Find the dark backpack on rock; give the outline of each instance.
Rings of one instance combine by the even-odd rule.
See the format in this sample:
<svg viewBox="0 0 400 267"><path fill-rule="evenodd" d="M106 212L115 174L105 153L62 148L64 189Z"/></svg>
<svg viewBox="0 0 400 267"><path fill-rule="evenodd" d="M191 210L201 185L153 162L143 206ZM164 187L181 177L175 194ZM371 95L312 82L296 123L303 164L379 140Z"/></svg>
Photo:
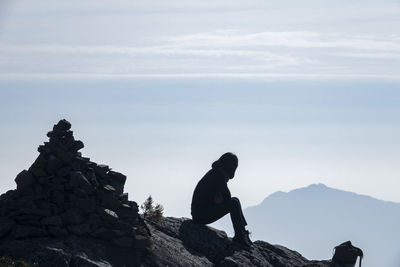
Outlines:
<svg viewBox="0 0 400 267"><path fill-rule="evenodd" d="M350 267L350 266L354 267L357 260L357 257L360 257L359 266L361 267L361 262L363 257L363 253L361 249L352 245L350 241L348 241L339 245L334 248L334 255L332 259L332 265L333 267L337 266Z"/></svg>

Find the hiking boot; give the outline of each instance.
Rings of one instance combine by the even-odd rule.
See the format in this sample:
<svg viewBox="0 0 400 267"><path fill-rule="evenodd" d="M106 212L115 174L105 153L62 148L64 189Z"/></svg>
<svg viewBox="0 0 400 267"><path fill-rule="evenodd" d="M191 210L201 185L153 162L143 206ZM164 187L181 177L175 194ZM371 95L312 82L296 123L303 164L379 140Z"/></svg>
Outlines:
<svg viewBox="0 0 400 267"><path fill-rule="evenodd" d="M249 237L249 231L245 230L237 235L236 233L232 240L232 244L237 245L246 249L247 249L251 248L253 244Z"/></svg>

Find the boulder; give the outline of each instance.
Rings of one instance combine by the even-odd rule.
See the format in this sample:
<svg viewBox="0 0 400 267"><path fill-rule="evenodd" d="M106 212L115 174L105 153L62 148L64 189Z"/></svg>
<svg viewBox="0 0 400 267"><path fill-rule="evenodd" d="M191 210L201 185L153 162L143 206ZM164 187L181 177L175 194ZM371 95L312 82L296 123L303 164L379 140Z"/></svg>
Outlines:
<svg viewBox="0 0 400 267"><path fill-rule="evenodd" d="M89 213L95 210L96 206L96 203L94 199L90 198L72 197L71 195L71 200L73 199L73 206L85 213Z"/></svg>
<svg viewBox="0 0 400 267"><path fill-rule="evenodd" d="M104 194L99 195L100 203L101 206L109 209L114 210L120 207L121 205L121 203L115 195L108 193Z"/></svg>
<svg viewBox="0 0 400 267"><path fill-rule="evenodd" d="M103 208L99 209L99 214L102 219L109 223L116 223L118 220L118 216L114 211L107 209L101 209Z"/></svg>
<svg viewBox="0 0 400 267"><path fill-rule="evenodd" d="M110 182L110 184L115 188L116 192L118 195L123 194L124 186L126 180L126 176L120 173L114 171L110 171L109 170L108 175Z"/></svg>
<svg viewBox="0 0 400 267"><path fill-rule="evenodd" d="M124 185L126 181L126 179L127 177L121 173L114 171L109 171L108 174L109 179L113 182L114 182Z"/></svg>
<svg viewBox="0 0 400 267"><path fill-rule="evenodd" d="M66 230L63 228L56 226L49 226L47 229L49 233L52 237L59 238L63 238L67 236L68 234L67 230Z"/></svg>
<svg viewBox="0 0 400 267"><path fill-rule="evenodd" d="M116 189L112 186L108 184L104 186L103 185L103 189L105 193L115 194L116 193Z"/></svg>
<svg viewBox="0 0 400 267"><path fill-rule="evenodd" d="M120 237L112 240L113 244L114 244L120 247L131 247L133 246L135 242L134 238L130 237L126 237L122 236L124 237Z"/></svg>
<svg viewBox="0 0 400 267"><path fill-rule="evenodd" d="M50 181L55 177L52 175L48 176L40 177L39 176L38 181L41 185L42 184L46 184L50 183Z"/></svg>
<svg viewBox="0 0 400 267"><path fill-rule="evenodd" d="M74 225L82 223L84 219L82 215L78 212L74 210L69 210L67 211L61 215L63 222L66 225Z"/></svg>
<svg viewBox="0 0 400 267"><path fill-rule="evenodd" d="M293 267L330 267L330 261L310 261L305 258L299 253L278 245L272 245L263 241L256 241L251 249L244 249L233 244L231 239L223 232L211 227L195 224L191 219L167 217L157 222L148 222L152 235L151 240L152 244L148 256L145 260L144 266L234 266ZM136 237L136 243L138 243L138 237Z"/></svg>
<svg viewBox="0 0 400 267"><path fill-rule="evenodd" d="M51 214L51 208L50 206L46 208L30 207L22 207L18 210L15 211L9 214L16 215L24 215L26 214L31 215L35 215L39 217L50 216Z"/></svg>
<svg viewBox="0 0 400 267"><path fill-rule="evenodd" d="M53 129L53 133L56 134L61 134L61 135L67 131L71 129L71 123L64 119L62 119L55 125L54 125Z"/></svg>
<svg viewBox="0 0 400 267"><path fill-rule="evenodd" d="M58 177L62 177L70 175L71 171L71 167L69 166L64 166L64 167L56 169L55 171Z"/></svg>
<svg viewBox="0 0 400 267"><path fill-rule="evenodd" d="M82 224L78 225L71 225L67 227L68 231L73 234L81 236L82 235L86 235L90 233L91 231L90 225L88 224Z"/></svg>
<svg viewBox="0 0 400 267"><path fill-rule="evenodd" d="M51 226L58 226L62 225L62 219L58 216L52 216L50 217L46 217L44 218L40 221L42 225Z"/></svg>
<svg viewBox="0 0 400 267"><path fill-rule="evenodd" d="M129 193L122 193L124 194L120 194L118 197L121 202L126 203L128 202L128 197L129 199L128 194Z"/></svg>
<svg viewBox="0 0 400 267"><path fill-rule="evenodd" d="M48 175L46 171L43 167L36 165L38 164L34 164L29 168L29 172L31 173L36 177L46 176Z"/></svg>
<svg viewBox="0 0 400 267"><path fill-rule="evenodd" d="M32 174L28 171L27 170L23 170L23 171L19 173L15 179L15 183L16 182L18 188L22 188L33 185L35 183L35 179Z"/></svg>
<svg viewBox="0 0 400 267"><path fill-rule="evenodd" d="M46 232L42 229L37 227L26 225L16 225L13 230L13 232L12 234L15 239L21 239L37 237L42 237L46 236Z"/></svg>
<svg viewBox="0 0 400 267"><path fill-rule="evenodd" d="M78 171L74 172L72 172L70 178L70 185L73 187L78 187L84 190L89 194L94 192L94 189L90 182L87 179L83 174L82 172Z"/></svg>
<svg viewBox="0 0 400 267"><path fill-rule="evenodd" d="M41 225L40 221L42 217L42 216L35 215L29 214L21 214L12 217L16 222L17 224L24 225L28 225L38 227L42 226Z"/></svg>
<svg viewBox="0 0 400 267"><path fill-rule="evenodd" d="M121 218L131 219L135 219L137 217L137 213L132 207L127 204L123 204L121 205L120 205L117 211L117 215Z"/></svg>
<svg viewBox="0 0 400 267"><path fill-rule="evenodd" d="M97 231L92 232L93 236L94 236L101 239L106 240L110 240L123 235L124 233L121 231L116 231L108 228L102 227L96 230Z"/></svg>
<svg viewBox="0 0 400 267"><path fill-rule="evenodd" d="M2 237L8 234L13 227L15 223L14 220L11 219L6 217L0 217L0 237Z"/></svg>
<svg viewBox="0 0 400 267"><path fill-rule="evenodd" d="M64 163L55 156L54 155L50 155L48 159L48 163L46 169L47 172L49 173L53 173L60 168L63 164Z"/></svg>
<svg viewBox="0 0 400 267"><path fill-rule="evenodd" d="M98 178L104 179L108 179L107 174L110 169L109 166L102 164L98 164L100 165L96 165L94 170L95 170L96 175L100 177Z"/></svg>
<svg viewBox="0 0 400 267"><path fill-rule="evenodd" d="M84 146L84 145L82 141L78 140L79 141L75 141L73 144L72 150L75 151L77 151L85 147Z"/></svg>

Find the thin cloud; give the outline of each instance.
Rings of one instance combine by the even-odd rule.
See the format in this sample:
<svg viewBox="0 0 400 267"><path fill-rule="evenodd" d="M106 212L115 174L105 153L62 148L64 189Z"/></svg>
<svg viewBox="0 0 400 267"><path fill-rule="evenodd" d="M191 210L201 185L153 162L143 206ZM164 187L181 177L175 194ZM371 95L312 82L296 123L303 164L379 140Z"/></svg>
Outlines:
<svg viewBox="0 0 400 267"><path fill-rule="evenodd" d="M205 78L213 78L246 79L255 79L271 81L288 80L368 80L385 80L400 81L400 75L386 75L374 74L370 75L354 74L328 74L320 75L301 73L178 73L165 73L143 74L111 74L89 73L0 73L0 80L4 81L9 80L61 80L76 79L99 80L105 80L114 79L118 80L143 79L182 79Z"/></svg>
<svg viewBox="0 0 400 267"><path fill-rule="evenodd" d="M87 58L86 62L90 65L90 62L97 66L102 64L110 66L110 65L119 64L121 68L131 66L132 59L135 59L135 67L140 68L153 68L160 65L160 61L164 62L172 69L184 62L187 68L196 71L196 68L209 67L213 67L230 68L233 62L238 66L250 66L257 67L261 69L288 66L294 66L309 63L313 61L302 56L287 55L282 53L274 53L263 50L219 48L202 48L180 47L173 44L164 44L156 46L141 47L127 46L107 46L97 45L87 46L50 45L46 44L40 45L10 45L4 44L0 46L0 54L3 58L3 64L7 63L22 64L26 67L30 58L33 60L38 57L52 59L47 61L44 65L50 65L56 62L65 62L65 67L76 58ZM109 56L113 56L111 62ZM209 63L211 66L204 65Z"/></svg>
<svg viewBox="0 0 400 267"><path fill-rule="evenodd" d="M348 52L346 53L336 53L335 55L343 57L364 58L367 59L400 59L400 53L352 53Z"/></svg>
<svg viewBox="0 0 400 267"><path fill-rule="evenodd" d="M278 46L296 48L331 48L371 50L396 51L400 51L400 36L390 35L385 38L372 36L358 36L335 34L324 34L316 32L301 31L287 32L270 32L248 33L243 33L232 31L216 31L216 32L196 34L173 37L168 40L184 47L186 46L224 47L228 46L232 47L245 46L259 47Z"/></svg>
<svg viewBox="0 0 400 267"><path fill-rule="evenodd" d="M202 49L180 48L173 45L171 46L166 45L162 46L141 47L123 46L100 46L102 45L82 46L56 45L48 45L0 45L0 52L9 53L35 53L58 54L103 54L135 56L139 55L143 56L150 55L175 56L189 56L212 57L217 57L229 56L255 58L268 61L284 61L288 64L296 64L296 59L288 56L261 51L256 51L241 49Z"/></svg>
<svg viewBox="0 0 400 267"><path fill-rule="evenodd" d="M321 33L307 31L246 33L230 30L184 35L166 38L160 38L153 40L154 45L140 46L99 45L31 44L0 44L0 72L5 73L52 73L75 73L151 75L192 75L192 73L205 73L210 78L213 73L218 77L225 72L227 78L233 73L249 78L255 78L261 75L272 73L287 73L304 77L316 75L331 77L335 75L342 77L352 76L357 77L387 77L391 79L393 75L400 75L397 61L392 62L390 70L383 67L389 59L398 59L400 54L400 35L377 36L334 34ZM365 64L365 60L375 60L374 64Z"/></svg>

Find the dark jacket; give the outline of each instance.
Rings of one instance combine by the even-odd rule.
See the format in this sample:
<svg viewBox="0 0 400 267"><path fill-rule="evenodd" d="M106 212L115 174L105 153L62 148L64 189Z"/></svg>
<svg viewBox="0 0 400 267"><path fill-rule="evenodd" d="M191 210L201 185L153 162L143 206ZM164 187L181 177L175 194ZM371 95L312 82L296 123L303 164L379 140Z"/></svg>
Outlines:
<svg viewBox="0 0 400 267"><path fill-rule="evenodd" d="M214 205L219 205L214 202L214 198L218 195L221 195L223 199L223 204L228 203L231 199L231 194L227 186L227 183L223 174L216 166L206 173L202 179L198 183L194 191L191 206L191 213L193 217L196 217L196 214L200 214L204 211L209 209L208 208Z"/></svg>

